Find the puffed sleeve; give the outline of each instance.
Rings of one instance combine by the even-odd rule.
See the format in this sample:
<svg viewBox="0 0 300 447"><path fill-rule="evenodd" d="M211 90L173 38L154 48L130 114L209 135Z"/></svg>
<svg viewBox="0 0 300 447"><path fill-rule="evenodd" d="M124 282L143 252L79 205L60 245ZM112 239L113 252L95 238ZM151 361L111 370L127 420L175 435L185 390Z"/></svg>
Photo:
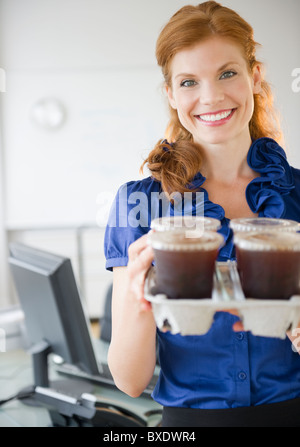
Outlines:
<svg viewBox="0 0 300 447"><path fill-rule="evenodd" d="M106 269L111 270L115 267L122 266L126 266L128 262L128 248L130 244L149 231L151 221L149 199L149 190L143 181L127 182L119 188L111 208L105 232L104 243L104 252L106 259Z"/></svg>

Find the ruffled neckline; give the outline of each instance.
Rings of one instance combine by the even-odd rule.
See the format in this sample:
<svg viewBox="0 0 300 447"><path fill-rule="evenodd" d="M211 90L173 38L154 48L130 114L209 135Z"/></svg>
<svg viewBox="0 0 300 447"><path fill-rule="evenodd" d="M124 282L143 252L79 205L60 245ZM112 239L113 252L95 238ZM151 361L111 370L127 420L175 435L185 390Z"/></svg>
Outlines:
<svg viewBox="0 0 300 447"><path fill-rule="evenodd" d="M279 144L271 138L263 137L252 142L247 155L247 163L254 171L260 173L259 177L253 179L248 185L246 189L246 200L252 212L257 213L261 217L265 217L280 218L284 216L285 210L285 203L283 197L291 192L294 187L294 180L291 168L287 160L285 152ZM206 190L202 186L206 179L199 171L192 181L192 186L204 193L204 214L209 217L213 217L221 220L226 219L223 207L210 201Z"/></svg>
<svg viewBox="0 0 300 447"><path fill-rule="evenodd" d="M260 176L252 180L246 189L246 196L250 209L255 213L259 213L260 216L278 218L284 217L285 211L285 204L283 196L287 195L295 188L294 180L291 168L287 160L285 152L272 138L262 138L255 141L251 146L247 158L247 162L252 169L260 174Z"/></svg>

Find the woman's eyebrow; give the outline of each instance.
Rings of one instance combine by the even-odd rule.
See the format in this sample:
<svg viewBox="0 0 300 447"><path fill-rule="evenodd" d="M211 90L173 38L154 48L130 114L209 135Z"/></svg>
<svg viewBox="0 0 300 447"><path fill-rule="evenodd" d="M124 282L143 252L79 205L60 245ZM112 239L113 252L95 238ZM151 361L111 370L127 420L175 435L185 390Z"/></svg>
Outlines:
<svg viewBox="0 0 300 447"><path fill-rule="evenodd" d="M225 69L229 66L235 65L239 65L238 62L234 61L230 61L226 63L220 67L217 71L221 71Z"/></svg>
<svg viewBox="0 0 300 447"><path fill-rule="evenodd" d="M239 65L238 62L234 61L230 61L228 62L227 62L217 69L216 72L219 72L225 69L229 66L235 65ZM175 79L179 77L191 77L195 76L195 74L185 72L187 73L180 73L175 76Z"/></svg>
<svg viewBox="0 0 300 447"><path fill-rule="evenodd" d="M177 74L175 77L175 79L179 77L191 77L195 76L195 74L187 73L179 73L181 74Z"/></svg>

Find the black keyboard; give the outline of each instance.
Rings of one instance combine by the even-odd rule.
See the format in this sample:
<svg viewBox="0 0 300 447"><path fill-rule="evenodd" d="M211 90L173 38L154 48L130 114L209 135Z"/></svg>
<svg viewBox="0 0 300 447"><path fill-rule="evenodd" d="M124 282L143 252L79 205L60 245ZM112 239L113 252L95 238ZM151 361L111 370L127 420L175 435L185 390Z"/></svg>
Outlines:
<svg viewBox="0 0 300 447"><path fill-rule="evenodd" d="M100 375L101 378L104 378L108 380L113 382L113 379L107 363L98 363L99 367L99 371L103 371L102 372ZM158 379L158 375L154 374L150 382L144 392L145 393L149 395L150 394L151 394L155 387L156 383Z"/></svg>
<svg viewBox="0 0 300 447"><path fill-rule="evenodd" d="M116 387L112 376L107 363L103 362L98 362L99 375L92 375L81 370L73 365L65 363L56 366L55 370L59 373L70 376L74 378L81 378L92 382L100 385L101 386ZM158 379L158 375L154 374L150 382L144 391L143 390L142 396L146 397L150 397Z"/></svg>

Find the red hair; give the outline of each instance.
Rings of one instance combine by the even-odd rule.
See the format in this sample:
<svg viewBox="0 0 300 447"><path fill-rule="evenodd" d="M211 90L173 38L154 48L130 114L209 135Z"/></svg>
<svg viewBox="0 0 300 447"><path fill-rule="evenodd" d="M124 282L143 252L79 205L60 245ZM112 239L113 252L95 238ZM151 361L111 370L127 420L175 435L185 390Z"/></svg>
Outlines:
<svg viewBox="0 0 300 447"><path fill-rule="evenodd" d="M172 16L159 35L156 46L156 56L158 64L161 68L166 85L171 86L171 61L176 53L214 35L230 39L240 46L251 74L256 65L263 66L256 58L256 49L258 45L254 40L252 27L234 11L214 1L208 1L195 6L188 5L182 8ZM193 137L181 124L176 111L169 105L170 119L164 136L171 144L159 141L141 166L141 171L146 163L153 177L162 182L163 190L168 193L187 191L189 184L201 167L201 147L193 141ZM270 137L280 143L282 136L279 120L273 106L273 96L269 85L264 79L262 74L261 92L254 95L254 111L249 124L250 135L252 139L264 137Z"/></svg>

